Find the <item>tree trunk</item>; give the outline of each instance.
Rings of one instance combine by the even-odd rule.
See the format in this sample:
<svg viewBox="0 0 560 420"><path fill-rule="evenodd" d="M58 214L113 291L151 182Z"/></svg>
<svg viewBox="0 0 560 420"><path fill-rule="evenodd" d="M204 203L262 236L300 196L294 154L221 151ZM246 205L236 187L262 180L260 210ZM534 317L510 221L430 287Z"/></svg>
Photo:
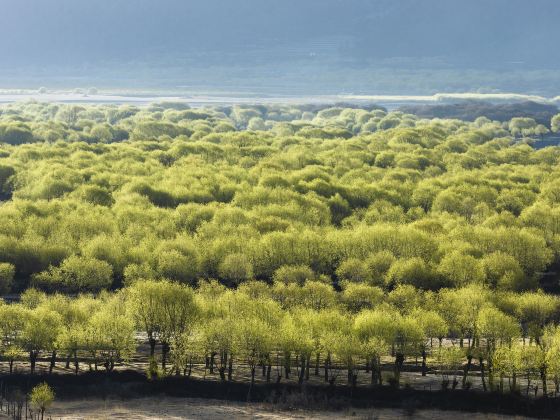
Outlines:
<svg viewBox="0 0 560 420"><path fill-rule="evenodd" d="M255 366L252 366L251 369L251 380L249 389L247 399L249 402L251 399L251 392L255 382L255 373L256 369Z"/></svg>
<svg viewBox="0 0 560 420"><path fill-rule="evenodd" d="M272 367L270 361L267 366L267 370L266 379L267 383L269 383L271 379L271 371Z"/></svg>
<svg viewBox="0 0 560 420"><path fill-rule="evenodd" d="M396 353L395 358L395 367L394 371L397 388L400 384L400 376L403 364L404 364L404 355L401 353Z"/></svg>
<svg viewBox="0 0 560 420"><path fill-rule="evenodd" d="M329 377L330 359L330 354L327 354L324 365L324 378L325 382L327 382L329 381Z"/></svg>
<svg viewBox="0 0 560 420"><path fill-rule="evenodd" d="M38 353L32 350L29 355L30 359L30 370L31 374L34 374L35 372L36 361L38 354Z"/></svg>
<svg viewBox="0 0 560 420"><path fill-rule="evenodd" d="M546 398L548 397L547 377L547 375L546 366L542 366L540 370L540 374L542 383L542 387L543 397Z"/></svg>
<svg viewBox="0 0 560 420"><path fill-rule="evenodd" d="M481 374L481 378L484 392L485 391L487 391L487 387L485 377L484 365L483 358L479 358L480 368Z"/></svg>
<svg viewBox="0 0 560 420"><path fill-rule="evenodd" d="M320 357L320 353L318 351L316 355L315 366L315 376L318 376L319 374Z"/></svg>
<svg viewBox="0 0 560 420"><path fill-rule="evenodd" d="M491 360L491 358L490 357L487 361L488 381L490 391L494 391L495 389L494 373L493 366Z"/></svg>
<svg viewBox="0 0 560 420"><path fill-rule="evenodd" d="M357 377L353 368L349 368L348 371L348 385L352 387L353 388L355 388Z"/></svg>
<svg viewBox="0 0 560 420"><path fill-rule="evenodd" d="M170 348L169 344L166 342L162 342L162 370L164 374L165 374L167 358Z"/></svg>
<svg viewBox="0 0 560 420"><path fill-rule="evenodd" d="M220 364L219 369L218 369L221 381L225 381L226 379L225 372L227 365L227 353L222 352L220 356Z"/></svg>
<svg viewBox="0 0 560 420"><path fill-rule="evenodd" d="M299 373L298 384L302 384L304 380L305 374L306 363L306 359L303 355L301 358L301 369Z"/></svg>
<svg viewBox="0 0 560 420"><path fill-rule="evenodd" d="M79 363L77 355L77 351L74 351L74 358L75 374L78 375L79 369Z"/></svg>
<svg viewBox="0 0 560 420"><path fill-rule="evenodd" d="M230 381L232 380L233 364L233 358L231 354L229 357L228 374L228 381Z"/></svg>
<svg viewBox="0 0 560 420"><path fill-rule="evenodd" d="M503 374L500 374L500 386L499 384L500 389L500 393L503 393L504 385L504 378Z"/></svg>
<svg viewBox="0 0 560 420"><path fill-rule="evenodd" d="M57 352L55 351L53 351L51 357L49 368L49 374L52 374L52 372L55 366L56 362L56 358Z"/></svg>
<svg viewBox="0 0 560 420"><path fill-rule="evenodd" d="M214 367L215 357L216 353L211 353L209 363L209 373L212 374L214 373Z"/></svg>
<svg viewBox="0 0 560 420"><path fill-rule="evenodd" d="M467 358L467 363L464 369L463 377L462 382L462 386L463 390L465 388L469 372L471 368L472 364L472 355L468 355Z"/></svg>
<svg viewBox="0 0 560 420"><path fill-rule="evenodd" d="M375 362L375 358L372 358L371 363L371 385L372 387L376 385L378 381L377 376L377 367Z"/></svg>
<svg viewBox="0 0 560 420"><path fill-rule="evenodd" d="M153 357L155 353L156 340L153 337L149 337L150 352L150 356Z"/></svg>
<svg viewBox="0 0 560 420"><path fill-rule="evenodd" d="M427 372L427 363L426 365L427 354L425 350L422 350L422 376L426 376Z"/></svg>

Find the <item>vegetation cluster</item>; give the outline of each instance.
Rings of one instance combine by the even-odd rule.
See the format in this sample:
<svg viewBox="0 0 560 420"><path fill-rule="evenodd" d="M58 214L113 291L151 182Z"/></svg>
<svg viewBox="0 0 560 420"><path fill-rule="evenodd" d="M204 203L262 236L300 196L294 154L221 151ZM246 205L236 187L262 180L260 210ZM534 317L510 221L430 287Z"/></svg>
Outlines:
<svg viewBox="0 0 560 420"><path fill-rule="evenodd" d="M194 363L202 363L223 380L231 379L236 365L249 369L252 383L260 366L266 379L279 381L295 373L302 384L312 372L333 384L343 368L351 386L356 384L358 372L366 369L374 386L382 383L382 360L392 358L392 382L398 385L406 358L421 358L423 375L435 364L448 386L457 387L456 372L462 371L462 387L469 387L469 372L477 365L486 389L503 389L505 379L515 392L522 376L528 393L531 381L539 380L545 396L551 379L558 390L560 374L560 312L555 271L560 263L560 147L531 148L534 138L560 129L560 115L545 125L521 116L501 123L481 116L473 122L419 118L413 115L372 108L297 106L243 106L191 109L183 104L163 103L144 108L128 106L89 106L25 103L0 108L0 218L0 285L4 293L25 291L20 302L0 305L1 354L11 365L26 352L32 373L40 355L49 354L51 371L61 356L79 372L80 362L112 371L117 364L135 358L138 330L149 343L152 357L161 345L161 369L153 358L147 372L152 377L171 372L188 375Z"/></svg>
<svg viewBox="0 0 560 420"><path fill-rule="evenodd" d="M560 117L553 117L549 128L529 118L516 118L502 124L482 117L471 123L457 120L423 120L411 115L375 109L296 107L245 107L192 109L180 104L161 104L142 109L129 106L85 106L30 103L2 107L0 123L0 187L3 200L0 210L0 283L3 292L22 291L31 285L46 290L73 293L116 289L139 279L167 279L193 285L200 279L216 279L231 287L253 278L272 283L279 268L307 267L300 276L340 285L344 280L389 289L406 284L427 290L476 284L495 290L520 291L537 289L543 272L552 271L558 262L560 185L556 168L560 151L556 146L535 151L524 138L560 129Z"/></svg>

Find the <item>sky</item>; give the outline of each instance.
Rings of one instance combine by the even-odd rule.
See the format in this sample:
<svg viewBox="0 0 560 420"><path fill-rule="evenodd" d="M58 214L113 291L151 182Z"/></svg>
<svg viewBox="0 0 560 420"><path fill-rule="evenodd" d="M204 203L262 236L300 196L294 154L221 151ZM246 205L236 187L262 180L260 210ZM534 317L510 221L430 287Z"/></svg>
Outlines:
<svg viewBox="0 0 560 420"><path fill-rule="evenodd" d="M560 1L556 0L50 0L0 0L0 86L51 81L89 79L102 83L104 78L114 84L134 82L139 85L155 86L159 77L170 86L203 84L205 73L211 79L204 83L228 86L250 85L256 77L272 81L276 70L290 84L316 79L336 90L337 78L341 78L340 89L348 89L345 75L367 76L384 69L410 72L418 67L424 72L417 82L425 84L426 71L445 72L452 78L467 70L474 76L476 72L507 72L513 76L511 83L533 83L532 91L543 90L546 77L538 72L552 73L560 68L560 55L557 51L557 41L560 37ZM487 75L480 75L480 86L492 88ZM227 68L236 68L237 73L228 78Z"/></svg>

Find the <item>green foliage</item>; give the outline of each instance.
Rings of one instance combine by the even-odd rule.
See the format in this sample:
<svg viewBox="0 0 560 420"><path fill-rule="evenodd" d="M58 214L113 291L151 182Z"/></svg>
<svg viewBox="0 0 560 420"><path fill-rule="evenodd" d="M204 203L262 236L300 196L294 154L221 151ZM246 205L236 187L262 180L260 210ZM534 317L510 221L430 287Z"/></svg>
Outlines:
<svg viewBox="0 0 560 420"><path fill-rule="evenodd" d="M560 132L560 114L556 114L551 120L551 128L552 132L556 133Z"/></svg>
<svg viewBox="0 0 560 420"><path fill-rule="evenodd" d="M315 278L315 273L307 266L303 265L291 266L287 265L279 268L275 271L273 277L273 281L282 283L287 284L295 283L299 285L303 285L307 280L311 280Z"/></svg>
<svg viewBox="0 0 560 420"><path fill-rule="evenodd" d="M219 266L218 271L221 278L234 285L249 280L253 277L253 269L250 260L243 254L228 254Z"/></svg>
<svg viewBox="0 0 560 420"><path fill-rule="evenodd" d="M8 263L0 263L0 293L4 294L9 292L11 290L14 278L15 272L15 265Z"/></svg>
<svg viewBox="0 0 560 420"><path fill-rule="evenodd" d="M98 292L111 286L112 282L112 269L111 265L104 261L95 258L72 256L64 260L59 267L50 267L48 271L36 274L33 279L34 285L50 291L61 290L72 293L81 292Z"/></svg>
<svg viewBox="0 0 560 420"><path fill-rule="evenodd" d="M47 383L43 382L32 389L29 396L30 402L33 407L40 411L42 419L46 410L51 406L55 398L55 394L51 387Z"/></svg>
<svg viewBox="0 0 560 420"><path fill-rule="evenodd" d="M549 130L530 118L518 117L502 124L483 117L473 121L420 119L405 113L380 110L313 106L242 106L194 109L171 103L142 107L105 105L85 106L32 103L4 105L0 114L0 292L18 292L35 285L22 294L21 303L0 306L1 352L9 362L28 353L32 367L39 356L56 351L76 360L85 358L110 370L134 356L136 330L147 334L152 357L161 344L162 366L150 371L165 376L168 362L184 374L195 364L210 360L225 381L233 359L254 371L258 365L270 366L276 357L287 375L296 362L301 373L313 362L325 365L329 381L340 366L348 370L350 383L360 365L371 364L373 384L381 382L381 359L394 355L396 381L407 357L434 358L451 371L471 356L484 359L490 375L529 371L534 378L546 363L551 375L560 375L558 333L552 326L560 319L558 298L538 290L560 262L560 148L533 149L522 137L539 138ZM447 338L461 342L457 348L435 351L432 341ZM532 340L525 350L516 345L521 336ZM95 296L63 297L60 293L91 293ZM552 118L551 129L558 132L558 117Z"/></svg>
<svg viewBox="0 0 560 420"><path fill-rule="evenodd" d="M401 259L394 262L387 273L387 280L389 284L400 285L414 285L412 286L428 289L435 288L439 285L437 279L426 264L421 258L415 257L408 259Z"/></svg>

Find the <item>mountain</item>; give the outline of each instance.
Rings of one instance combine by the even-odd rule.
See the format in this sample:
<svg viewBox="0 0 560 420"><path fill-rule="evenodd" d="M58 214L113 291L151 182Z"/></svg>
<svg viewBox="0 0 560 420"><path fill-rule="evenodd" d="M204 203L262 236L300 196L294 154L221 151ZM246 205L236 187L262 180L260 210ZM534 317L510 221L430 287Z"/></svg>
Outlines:
<svg viewBox="0 0 560 420"><path fill-rule="evenodd" d="M401 91L415 84L405 79L417 77L418 91L431 92L438 89L433 76L447 81L438 88L502 89L508 87L534 92L557 87L557 71L560 67L560 55L555 53L555 44L560 37L560 3L556 0L190 0L3 0L0 6L0 86L30 80L84 79L90 81L110 80L115 86L120 82L159 86L200 85L207 83L239 88L262 78L270 85L276 79L294 86L312 78L317 86L329 87L330 91L367 91L374 74L380 79L401 76L400 84L393 79L387 82L388 91ZM366 81L349 83L346 79L366 77ZM462 74L468 71L466 83Z"/></svg>

